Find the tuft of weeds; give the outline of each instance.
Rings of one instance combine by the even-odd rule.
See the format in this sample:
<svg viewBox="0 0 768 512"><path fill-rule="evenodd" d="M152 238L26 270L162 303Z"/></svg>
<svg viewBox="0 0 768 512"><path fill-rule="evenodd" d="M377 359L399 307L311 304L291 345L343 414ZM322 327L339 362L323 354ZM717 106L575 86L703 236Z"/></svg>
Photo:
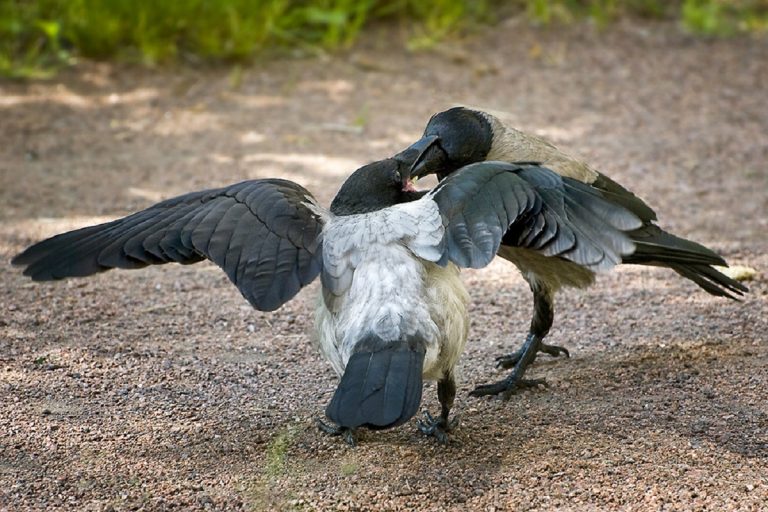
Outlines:
<svg viewBox="0 0 768 512"><path fill-rule="evenodd" d="M285 473L286 459L286 455L298 433L297 427L289 427L276 436L270 443L267 450L267 456L265 470L265 475L271 479L279 476Z"/></svg>
<svg viewBox="0 0 768 512"><path fill-rule="evenodd" d="M677 19L686 30L697 34L726 36L741 33L764 32L768 30L768 0L578 0L525 0L525 11L528 18L537 24L569 23L578 19L587 18L593 21L600 27L604 27L619 18L629 16L654 19Z"/></svg>
<svg viewBox="0 0 768 512"><path fill-rule="evenodd" d="M367 103L362 105L355 117L352 121L352 126L356 127L362 130L369 124L370 116L369 107Z"/></svg>
<svg viewBox="0 0 768 512"><path fill-rule="evenodd" d="M182 0L166 1L144 0L1 0L0 5L0 74L8 76L44 77L50 75L59 67L74 62L74 55L94 59L116 59L153 66L179 60L195 64L203 62L245 62L260 54L296 49L304 53L315 54L347 47L353 43L366 25L381 20L396 18L408 20L423 28L423 33L435 41L466 23L481 11L487 1L457 0L259 0Z"/></svg>
<svg viewBox="0 0 768 512"><path fill-rule="evenodd" d="M297 504L295 505L290 502L296 496L276 494L273 488L275 481L296 468L289 468L286 459L287 453L300 433L299 425L289 425L273 438L266 448L264 468L255 475L247 476L239 483L237 490L242 494L246 509L257 511L273 509L280 510L297 510L304 508Z"/></svg>
<svg viewBox="0 0 768 512"><path fill-rule="evenodd" d="M340 467L340 471L341 475L346 477L354 475L360 471L360 465L355 461L344 461Z"/></svg>

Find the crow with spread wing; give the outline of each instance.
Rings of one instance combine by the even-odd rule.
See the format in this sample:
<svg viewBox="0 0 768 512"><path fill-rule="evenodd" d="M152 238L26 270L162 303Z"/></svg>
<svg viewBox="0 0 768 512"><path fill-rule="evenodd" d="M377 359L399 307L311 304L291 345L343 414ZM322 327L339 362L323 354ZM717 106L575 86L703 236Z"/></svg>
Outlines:
<svg viewBox="0 0 768 512"><path fill-rule="evenodd" d="M544 139L516 130L489 113L462 107L456 107L434 115L428 123L422 138L395 158L410 162L413 178L435 173L442 184L457 174L465 175L484 168L479 162L500 161L510 165L520 162L530 162L550 169L562 180L566 193L562 195L564 209L560 212L576 229L564 232L560 224L550 221L550 213L521 215L515 218L503 235L498 254L518 267L533 292L534 310L528 336L519 351L497 358L498 366L513 370L504 380L478 387L471 393L477 396L501 394L508 398L516 389L545 383L542 379L523 380L526 369L540 351L554 356L569 355L565 348L542 343L554 321L554 295L563 286L583 288L593 284L596 273L624 263L667 267L695 283L712 295L736 298L747 291L746 287L715 269L713 265L726 266L724 258L704 246L668 233L656 225L656 213L641 199L611 179L563 152ZM496 191L489 199L498 203L509 199L503 191ZM618 227L626 236L618 240L614 234ZM467 207L488 208L494 205L478 204ZM592 201L595 196L601 197L600 203Z"/></svg>

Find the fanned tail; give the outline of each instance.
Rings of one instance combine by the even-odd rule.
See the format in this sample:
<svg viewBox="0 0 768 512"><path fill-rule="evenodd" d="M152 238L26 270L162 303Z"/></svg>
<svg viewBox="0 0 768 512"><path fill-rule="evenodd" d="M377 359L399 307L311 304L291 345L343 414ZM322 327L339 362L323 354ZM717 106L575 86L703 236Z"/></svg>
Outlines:
<svg viewBox="0 0 768 512"><path fill-rule="evenodd" d="M727 266L726 261L716 253L700 244L669 234L654 224L648 224L627 234L635 242L636 248L634 253L623 257L623 263L668 267L684 277L694 282L710 294L735 299L749 291L746 286L716 270L712 265Z"/></svg>
<svg viewBox="0 0 768 512"><path fill-rule="evenodd" d="M422 395L422 376L425 351L423 343L411 340L386 343L376 337L370 337L358 343L358 350L350 357L340 382L326 410L327 417L341 427L352 428L365 427L376 430L391 428L407 422L418 411Z"/></svg>

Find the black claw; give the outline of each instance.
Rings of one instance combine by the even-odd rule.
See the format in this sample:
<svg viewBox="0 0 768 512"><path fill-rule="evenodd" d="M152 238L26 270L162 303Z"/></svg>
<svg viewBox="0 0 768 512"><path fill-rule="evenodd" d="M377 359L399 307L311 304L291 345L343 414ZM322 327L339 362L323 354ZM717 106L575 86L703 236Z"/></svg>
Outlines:
<svg viewBox="0 0 768 512"><path fill-rule="evenodd" d="M496 367L508 369L514 367L520 359L521 355L520 350L512 353L496 357Z"/></svg>
<svg viewBox="0 0 768 512"><path fill-rule="evenodd" d="M419 430L426 435L429 436L435 437L440 444L447 444L449 440L448 434L458 426L459 422L458 416L454 416L452 420L448 420L442 416L435 418L426 410L424 413L424 420L420 419L417 422Z"/></svg>
<svg viewBox="0 0 768 512"><path fill-rule="evenodd" d="M322 419L317 419L316 424L321 431L332 436L341 436L348 445L355 447L357 443L355 432L355 429L327 424Z"/></svg>
<svg viewBox="0 0 768 512"><path fill-rule="evenodd" d="M559 346L553 345L549 345L542 343L539 349L539 352L544 352L548 354L553 357L558 357L563 354L566 358L570 358L570 353L566 348Z"/></svg>
<svg viewBox="0 0 768 512"><path fill-rule="evenodd" d="M521 359L523 354L523 350L519 350L512 353L496 357L496 367L499 368L509 369L514 367ZM540 343L537 353L545 353L553 357L558 357L563 354L565 357L570 358L570 352L564 347Z"/></svg>
<svg viewBox="0 0 768 512"><path fill-rule="evenodd" d="M508 399L516 390L547 385L545 380L541 379L523 380L526 370L541 352L548 354L553 357L565 356L570 357L568 350L562 347L544 344L543 340L547 335L552 325L554 316L553 311L553 290L533 275L528 280L534 296L534 312L529 332L524 343L516 352L496 358L497 367L513 370L504 380L476 387L469 395L474 396L501 395L504 399Z"/></svg>
<svg viewBox="0 0 768 512"><path fill-rule="evenodd" d="M501 381L491 384L479 385L473 390L468 394L473 397L477 397L493 395L497 395L501 393L506 390L505 382Z"/></svg>
<svg viewBox="0 0 768 512"><path fill-rule="evenodd" d="M501 394L504 399L509 399L517 390L534 388L539 386L550 387L545 379L505 379L494 383L477 386L474 390L470 392L470 396L476 397L493 395L497 395Z"/></svg>

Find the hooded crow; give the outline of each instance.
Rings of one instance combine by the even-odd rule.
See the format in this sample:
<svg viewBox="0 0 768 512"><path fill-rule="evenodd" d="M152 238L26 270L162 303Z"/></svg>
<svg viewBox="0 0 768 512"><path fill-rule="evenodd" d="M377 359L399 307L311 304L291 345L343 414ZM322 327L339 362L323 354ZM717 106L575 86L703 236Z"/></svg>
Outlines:
<svg viewBox="0 0 768 512"><path fill-rule="evenodd" d="M423 138L395 157L410 167L412 176L419 177L434 173L441 182L457 173L468 173L468 165L486 161L529 162L549 168L570 182L588 185L591 193L598 193L604 200L598 208L591 207L580 195L570 194L565 197L566 205L582 207L568 212L570 221L578 223L580 231L576 237L564 238L544 216L519 216L504 234L498 254L517 266L533 291L534 307L529 333L522 347L516 352L497 358L498 366L512 370L508 377L498 382L477 387L471 394L476 396L502 394L508 398L515 389L546 383L541 379L523 380L526 369L540 351L555 356L569 354L566 348L544 344L543 340L552 326L554 315L554 296L561 286L584 288L592 284L596 272L607 270L620 263L668 267L694 282L710 294L733 298L748 291L746 287L716 270L713 265L727 266L723 258L700 244L667 233L656 225L657 215L643 200L586 164L564 153L547 141L507 126L491 114L462 107L456 107L434 115L428 123ZM606 226L611 223L614 210L631 212L642 222L626 231L631 247L616 248L610 236L606 240ZM591 213L591 221L584 216L585 209ZM582 244L585 239L594 242L592 246ZM507 200L500 192L496 200Z"/></svg>
<svg viewBox="0 0 768 512"><path fill-rule="evenodd" d="M430 192L415 191L407 167L401 160L389 159L361 167L345 181L328 210L320 207L308 191L294 182L277 179L252 180L218 189L195 192L167 200L132 215L111 222L64 233L32 245L13 259L12 264L25 266L24 274L37 281L86 276L114 268L132 269L172 262L188 264L208 259L220 266L246 299L258 310L272 312L320 275L322 287L316 310L316 328L320 349L341 379L325 412L335 426L320 422L321 429L354 443L357 428L386 429L401 425L415 415L421 403L423 379L436 380L441 412L437 419L426 413L418 428L444 442L457 421L449 418L455 395L455 368L468 336L467 296L458 268L481 268L491 262L508 230L523 223L545 226L552 245L563 248L577 243L590 258L618 261L635 248L626 232L642 226L639 218L598 189L539 166L492 162L473 164L443 180ZM591 233L596 222L604 228L597 238Z"/></svg>

